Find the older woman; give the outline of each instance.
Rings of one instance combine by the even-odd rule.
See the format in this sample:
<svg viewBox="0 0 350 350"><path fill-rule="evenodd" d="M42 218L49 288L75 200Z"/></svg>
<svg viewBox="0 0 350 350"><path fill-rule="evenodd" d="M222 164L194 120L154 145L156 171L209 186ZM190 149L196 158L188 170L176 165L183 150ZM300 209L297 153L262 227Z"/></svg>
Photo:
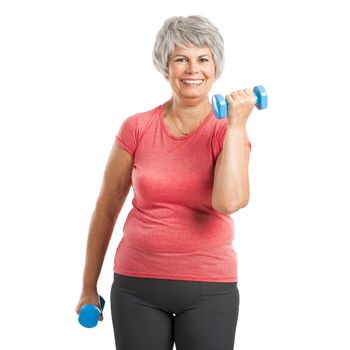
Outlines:
<svg viewBox="0 0 350 350"><path fill-rule="evenodd" d="M153 55L153 63L171 85L172 95L169 100L149 111L135 114L125 119L118 132L106 166L102 186L91 221L88 238L82 293L77 306L78 314L82 305L89 303L98 305L97 282L114 226L132 185L134 193L133 206L128 215L123 230L124 234L118 246L115 257L114 280L111 291L111 307L117 350L171 350L175 342L177 350L233 350L239 303L239 292L237 286L237 259L232 244L234 227L230 214L246 206L249 200L248 168L250 145L246 131L246 122L255 104L255 98L251 90L236 91L226 96L230 105L227 119L218 119L213 115L208 96L213 83L221 74L223 66L223 39L217 28L206 18L199 16L184 17L173 17L165 21L156 38Z"/></svg>

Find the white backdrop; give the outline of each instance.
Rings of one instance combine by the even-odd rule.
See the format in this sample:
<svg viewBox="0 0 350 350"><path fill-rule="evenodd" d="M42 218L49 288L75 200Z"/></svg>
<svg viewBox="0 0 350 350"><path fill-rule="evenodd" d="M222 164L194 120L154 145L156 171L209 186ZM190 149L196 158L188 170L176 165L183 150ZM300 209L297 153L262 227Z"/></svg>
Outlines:
<svg viewBox="0 0 350 350"><path fill-rule="evenodd" d="M114 252L122 236L122 226L131 207L132 189L118 219L99 282L99 291L107 300L105 320L93 329L85 329L78 324L74 309L79 298L86 240L90 220L100 188L104 169L115 135L124 119L132 114L153 108L170 97L170 87L152 65L151 54L156 33L166 18L175 15L201 14L208 17L219 27L225 39L226 65L222 78L214 85L212 93L224 93L263 84L269 93L269 109L262 111L254 111L248 122L248 132L252 145L250 164L251 199L247 207L233 215L236 226L234 245L239 261L240 314L237 329L235 350L299 350L324 349L349 350L350 278L349 235L349 126L348 95L349 67L348 34L350 30L346 1L298 0L291 1L255 0L210 2L182 0L170 2L146 1L27 1L5 0L0 2L0 70L1 234L0 238L1 298L1 327L0 348L5 349L114 349L114 343L108 299L112 281Z"/></svg>

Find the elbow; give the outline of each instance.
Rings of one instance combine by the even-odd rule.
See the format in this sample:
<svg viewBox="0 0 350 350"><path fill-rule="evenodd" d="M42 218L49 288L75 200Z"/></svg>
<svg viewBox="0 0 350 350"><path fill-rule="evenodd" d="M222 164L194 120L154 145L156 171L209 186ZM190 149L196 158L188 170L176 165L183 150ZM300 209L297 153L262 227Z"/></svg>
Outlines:
<svg viewBox="0 0 350 350"><path fill-rule="evenodd" d="M213 206L214 210L220 213L220 214L229 215L230 215L236 212L241 208L237 207L221 207Z"/></svg>
<svg viewBox="0 0 350 350"><path fill-rule="evenodd" d="M230 215L247 206L249 201L249 200L245 201L242 201L238 203L233 203L235 204L226 207L225 211L226 215Z"/></svg>
<svg viewBox="0 0 350 350"><path fill-rule="evenodd" d="M232 213L237 211L241 209L246 207L247 206L249 202L249 198L245 200L240 202L239 204L233 207L233 211Z"/></svg>
<svg viewBox="0 0 350 350"><path fill-rule="evenodd" d="M222 214L229 215L230 215L247 206L249 202L249 198L247 198L247 199L236 202L231 203L228 205L218 205L218 204L213 202L212 205L213 209Z"/></svg>
<svg viewBox="0 0 350 350"><path fill-rule="evenodd" d="M220 214L229 215L233 214L234 213L240 209L234 208L236 209L232 209L220 208L213 207L215 211L219 212Z"/></svg>

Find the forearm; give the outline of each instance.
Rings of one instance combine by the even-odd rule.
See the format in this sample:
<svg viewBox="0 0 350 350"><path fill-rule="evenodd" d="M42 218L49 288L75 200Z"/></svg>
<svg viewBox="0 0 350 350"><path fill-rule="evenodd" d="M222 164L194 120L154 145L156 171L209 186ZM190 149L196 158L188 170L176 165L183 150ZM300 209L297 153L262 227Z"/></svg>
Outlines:
<svg viewBox="0 0 350 350"><path fill-rule="evenodd" d="M104 259L113 231L117 216L117 215L112 216L105 211L96 207L91 219L90 224L87 243L85 265L83 277L83 289L96 289L97 283L102 267Z"/></svg>
<svg viewBox="0 0 350 350"><path fill-rule="evenodd" d="M249 178L248 169L250 150L248 138L245 125L232 125L228 124L221 154L220 163L217 163L214 176L213 195L212 201L214 209L230 214L247 205L249 198Z"/></svg>

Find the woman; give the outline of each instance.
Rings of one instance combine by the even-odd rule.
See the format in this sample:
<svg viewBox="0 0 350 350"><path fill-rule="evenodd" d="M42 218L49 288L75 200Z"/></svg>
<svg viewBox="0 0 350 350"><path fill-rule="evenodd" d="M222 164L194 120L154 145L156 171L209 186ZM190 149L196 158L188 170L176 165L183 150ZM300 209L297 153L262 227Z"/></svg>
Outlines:
<svg viewBox="0 0 350 350"><path fill-rule="evenodd" d="M114 226L131 186L134 190L133 207L129 213L123 228L124 234L118 246L115 257L114 280L111 291L111 307L117 350L171 350L175 342L177 350L233 350L239 303L236 254L232 246L233 234L233 221L230 215L247 205L249 198L248 168L250 145L246 131L246 122L255 104L255 98L252 90L235 91L225 97L229 103L228 118L219 120L213 115L208 95L214 81L220 76L223 66L223 39L217 28L206 18L199 16L184 17L173 17L165 21L156 38L153 54L153 62L170 84L173 94L168 101L149 111L130 116L121 125L107 163L102 186L91 221L88 238L82 293L76 309L78 313L82 305L89 303L98 305L97 282Z"/></svg>

